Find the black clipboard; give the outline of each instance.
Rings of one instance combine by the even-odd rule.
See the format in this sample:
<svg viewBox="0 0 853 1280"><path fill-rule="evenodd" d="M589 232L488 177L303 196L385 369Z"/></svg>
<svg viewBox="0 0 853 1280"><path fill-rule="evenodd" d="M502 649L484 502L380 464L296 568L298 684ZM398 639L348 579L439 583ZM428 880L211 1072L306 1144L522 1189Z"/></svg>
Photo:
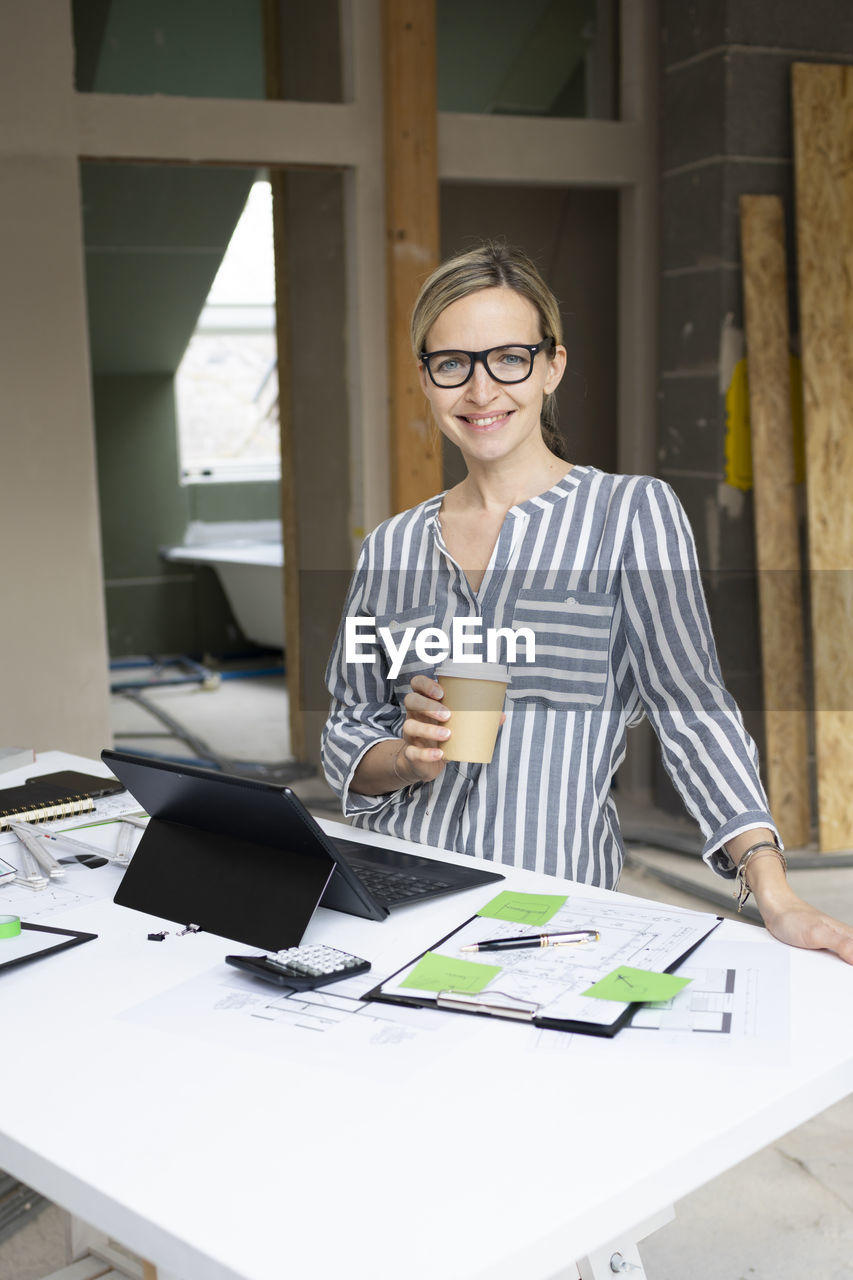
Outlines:
<svg viewBox="0 0 853 1280"><path fill-rule="evenodd" d="M629 1003L625 1009L614 1010L614 1018L609 1022L601 1023L551 1017L539 1013L540 1005L531 1001L524 1001L497 991L485 990L475 995L454 991L406 994L385 992L383 988L405 970L418 963L428 952L438 950L477 918L475 914L397 970L366 994L365 999L412 1007L423 1007L527 1022L538 1028L610 1038L630 1022L642 1003ZM663 971L670 973L678 969L684 961L722 922L723 917L715 917L704 934L675 958Z"/></svg>
<svg viewBox="0 0 853 1280"><path fill-rule="evenodd" d="M97 938L96 934L49 926L21 922L21 932L33 932L46 935L43 947L27 954L7 959L3 959L3 941L0 941L0 970L8 969L22 965L79 945Z"/></svg>

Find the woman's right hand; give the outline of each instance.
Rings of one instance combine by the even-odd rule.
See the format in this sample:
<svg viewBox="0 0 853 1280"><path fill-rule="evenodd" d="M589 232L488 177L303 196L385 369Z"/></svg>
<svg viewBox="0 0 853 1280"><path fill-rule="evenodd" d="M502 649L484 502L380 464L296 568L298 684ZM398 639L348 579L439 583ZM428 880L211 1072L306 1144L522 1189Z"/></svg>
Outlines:
<svg viewBox="0 0 853 1280"><path fill-rule="evenodd" d="M423 675L415 675L411 682L411 691L404 699L406 717L402 729L402 738L385 738L376 743L361 757L350 783L350 790L356 794L371 796L382 795L419 783L433 781L445 767L442 745L451 734L445 723L451 715L442 705L443 691L436 682Z"/></svg>
<svg viewBox="0 0 853 1280"><path fill-rule="evenodd" d="M447 723L451 713L441 704L445 692L437 682L424 675L415 675L411 681L411 690L404 699L406 717L402 729L403 744L395 760L395 769L399 776L410 782L431 781L439 775L446 764L442 748L443 744L451 734Z"/></svg>

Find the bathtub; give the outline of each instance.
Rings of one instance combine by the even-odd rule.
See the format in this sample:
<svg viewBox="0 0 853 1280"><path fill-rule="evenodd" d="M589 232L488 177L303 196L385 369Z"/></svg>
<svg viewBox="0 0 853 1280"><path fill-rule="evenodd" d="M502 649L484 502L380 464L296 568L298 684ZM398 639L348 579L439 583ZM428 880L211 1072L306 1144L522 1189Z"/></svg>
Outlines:
<svg viewBox="0 0 853 1280"><path fill-rule="evenodd" d="M215 570L233 613L246 638L263 647L284 649L284 631L283 550L280 521L190 522L183 544L161 548L163 558L172 563L207 565Z"/></svg>

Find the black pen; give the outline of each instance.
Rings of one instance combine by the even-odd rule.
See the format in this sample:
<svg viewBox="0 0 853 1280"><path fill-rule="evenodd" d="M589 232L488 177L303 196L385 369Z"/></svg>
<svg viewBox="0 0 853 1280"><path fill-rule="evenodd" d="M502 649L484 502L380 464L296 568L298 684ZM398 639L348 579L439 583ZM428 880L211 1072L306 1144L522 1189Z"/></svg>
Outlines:
<svg viewBox="0 0 853 1280"><path fill-rule="evenodd" d="M463 946L459 950L467 952L528 948L538 948L579 944L598 940L600 934L595 930L583 929L574 931L550 934L538 934L487 940Z"/></svg>

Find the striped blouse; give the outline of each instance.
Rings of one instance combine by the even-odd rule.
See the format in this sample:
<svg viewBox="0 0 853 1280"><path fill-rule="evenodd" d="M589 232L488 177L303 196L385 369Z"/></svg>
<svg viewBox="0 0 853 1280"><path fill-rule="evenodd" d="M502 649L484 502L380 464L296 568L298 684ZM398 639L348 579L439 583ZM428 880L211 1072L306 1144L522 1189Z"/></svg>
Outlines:
<svg viewBox="0 0 853 1280"><path fill-rule="evenodd" d="M652 477L611 475L589 466L576 466L548 491L509 509L481 584L476 593L444 544L438 515L443 494L393 517L368 536L362 548L326 673L332 701L322 745L325 774L355 824L398 837L606 887L617 883L624 853L610 783L625 754L627 729L648 715L659 737L666 769L705 837L703 856L720 875L735 874L722 842L756 825L774 827L758 772L757 752L720 674L688 521L671 487ZM529 628L535 635L535 662L521 640L512 662L504 722L490 765L448 762L437 779L378 796L362 796L348 789L361 756L380 740L399 737L405 716L403 701L415 672L432 675L436 665L419 660L413 645L396 665L381 644L361 650L371 661L347 661L345 618L360 618L361 637L388 626L392 658L407 630L437 627L450 637L454 618L480 619L467 625L469 636L502 628ZM502 638L497 660L513 659Z"/></svg>

